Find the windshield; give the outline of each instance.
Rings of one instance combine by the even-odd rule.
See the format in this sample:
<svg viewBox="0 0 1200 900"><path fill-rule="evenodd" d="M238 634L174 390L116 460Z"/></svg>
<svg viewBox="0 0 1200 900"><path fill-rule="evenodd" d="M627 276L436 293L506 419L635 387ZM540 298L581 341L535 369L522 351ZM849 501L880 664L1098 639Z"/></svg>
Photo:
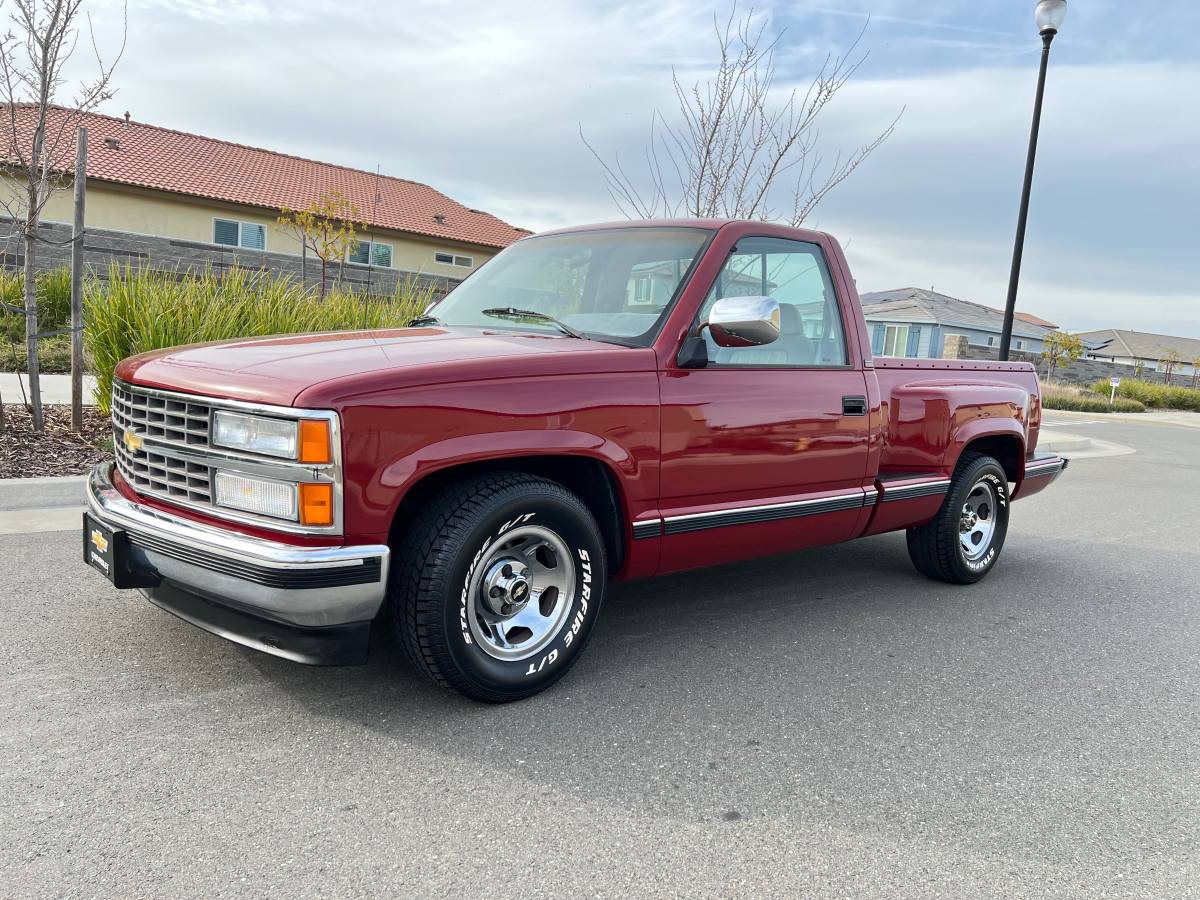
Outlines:
<svg viewBox="0 0 1200 900"><path fill-rule="evenodd" d="M530 238L515 243L487 263L427 312L445 325L558 333L571 330L589 338L635 346L649 345L694 259L713 232L698 228L674 227L658 228L640 227L585 231ZM536 315L520 317L518 311Z"/></svg>

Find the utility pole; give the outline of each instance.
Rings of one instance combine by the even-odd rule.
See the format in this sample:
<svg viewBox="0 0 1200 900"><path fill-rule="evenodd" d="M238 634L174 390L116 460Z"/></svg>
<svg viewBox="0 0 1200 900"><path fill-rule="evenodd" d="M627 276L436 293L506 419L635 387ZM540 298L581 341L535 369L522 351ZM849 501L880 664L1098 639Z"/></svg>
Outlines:
<svg viewBox="0 0 1200 900"><path fill-rule="evenodd" d="M83 296L83 251L85 211L87 148L87 128L79 127L77 133L77 153L74 184L74 219L72 237L71 270L71 431L81 433L83 429Z"/></svg>

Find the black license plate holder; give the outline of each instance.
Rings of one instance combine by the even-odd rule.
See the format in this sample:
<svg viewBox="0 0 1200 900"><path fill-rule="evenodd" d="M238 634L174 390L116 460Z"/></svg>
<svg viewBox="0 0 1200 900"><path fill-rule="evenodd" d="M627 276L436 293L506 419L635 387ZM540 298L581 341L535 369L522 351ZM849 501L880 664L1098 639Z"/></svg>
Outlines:
<svg viewBox="0 0 1200 900"><path fill-rule="evenodd" d="M130 552L128 534L123 530L111 528L84 512L83 519L83 554L85 563L103 575L119 589L154 587L160 582L157 574L137 567L133 562Z"/></svg>

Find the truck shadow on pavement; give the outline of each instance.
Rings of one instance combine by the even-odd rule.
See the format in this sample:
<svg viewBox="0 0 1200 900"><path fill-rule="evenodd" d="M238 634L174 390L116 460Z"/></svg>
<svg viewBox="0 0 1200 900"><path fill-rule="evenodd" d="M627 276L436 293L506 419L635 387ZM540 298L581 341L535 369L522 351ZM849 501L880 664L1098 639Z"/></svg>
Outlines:
<svg viewBox="0 0 1200 900"><path fill-rule="evenodd" d="M240 650L262 677L335 728L360 728L394 742L397 767L409 752L444 755L450 771L468 771L481 783L518 774L536 794L568 792L581 802L605 802L688 821L735 821L758 814L794 812L800 794L824 806L853 795L854 817L882 815L905 787L891 760L879 771L881 749L899 759L920 753L927 737L958 743L951 735L973 711L906 710L895 698L897 679L912 679L921 695L943 670L976 651L969 639L956 647L953 633L937 638L949 648L945 659L921 644L947 624L947 606L972 604L971 631L994 632L998 613L986 608L1002 577L998 568L991 587L955 588L926 580L912 571L902 535L894 535L612 588L591 644L575 668L551 690L526 701L500 706L478 704L436 687L410 668L386 641L376 641L370 663L361 669L314 670ZM865 809L861 793L882 774Z"/></svg>

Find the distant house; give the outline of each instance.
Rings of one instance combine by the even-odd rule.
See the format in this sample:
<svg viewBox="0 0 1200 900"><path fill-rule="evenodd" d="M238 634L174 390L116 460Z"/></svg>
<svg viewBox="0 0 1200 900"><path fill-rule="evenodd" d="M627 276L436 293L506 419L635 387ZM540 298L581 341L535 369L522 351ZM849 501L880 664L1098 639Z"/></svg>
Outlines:
<svg viewBox="0 0 1200 900"><path fill-rule="evenodd" d="M905 288L862 294L861 300L872 341L872 350L877 355L925 358L941 358L945 337L952 335L964 335L972 347L999 349L1004 314L996 309L924 289ZM1029 314L1017 313L1014 319L1011 348L1018 351L1042 353L1044 336L1057 329L1054 324Z"/></svg>
<svg viewBox="0 0 1200 900"><path fill-rule="evenodd" d="M305 208L325 193L338 192L358 208L360 246L332 277L386 293L403 273L418 273L451 287L494 254L527 233L482 210L468 208L425 184L103 115L87 115L84 122L89 132L85 257L91 267L106 271L110 262L178 271L236 265L300 274L301 242L277 223L281 208ZM65 264L70 249L62 244L73 218L71 191L55 193L44 213L46 240L40 250L39 268ZM12 268L24 259L19 235L10 219L3 263ZM71 170L74 165L74 141L68 138L56 168ZM320 265L309 255L308 268L310 282ZM17 116L32 114L31 107L16 107ZM16 186L10 179L0 185L11 192ZM52 110L51 128L63 112Z"/></svg>
<svg viewBox="0 0 1200 900"><path fill-rule="evenodd" d="M1172 374L1189 377L1197 372L1193 362L1200 358L1200 339L1171 336L1117 329L1106 329L1079 334L1089 350L1085 354L1088 358L1112 361L1153 371L1164 372L1166 367L1162 357L1173 350L1182 362L1173 367Z"/></svg>

